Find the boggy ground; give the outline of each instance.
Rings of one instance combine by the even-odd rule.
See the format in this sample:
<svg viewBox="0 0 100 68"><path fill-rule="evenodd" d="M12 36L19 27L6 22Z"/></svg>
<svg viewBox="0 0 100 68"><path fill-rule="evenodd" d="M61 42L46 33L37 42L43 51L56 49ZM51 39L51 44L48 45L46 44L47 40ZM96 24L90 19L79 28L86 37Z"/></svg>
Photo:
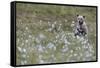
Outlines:
<svg viewBox="0 0 100 68"><path fill-rule="evenodd" d="M40 5L26 4L22 4L18 3L16 7L17 11L16 27L17 28L16 35L17 35L16 39L16 44L17 54L16 52L17 58L16 56L17 61L17 65L37 64L52 63L70 62L85 61L92 61L96 60L96 8L86 7L80 7L62 6L58 6L52 5L54 6L48 5ZM84 40L84 37L77 37L77 39L74 35L73 30L71 26L73 20L75 20L75 15L77 14L81 14L86 16L86 21L88 28L89 32L87 37Z"/></svg>

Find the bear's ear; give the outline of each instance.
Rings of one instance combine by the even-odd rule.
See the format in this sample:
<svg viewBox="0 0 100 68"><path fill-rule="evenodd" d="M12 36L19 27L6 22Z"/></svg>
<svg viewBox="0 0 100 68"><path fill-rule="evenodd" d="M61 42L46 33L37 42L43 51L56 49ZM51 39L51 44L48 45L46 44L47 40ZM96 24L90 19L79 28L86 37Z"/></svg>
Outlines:
<svg viewBox="0 0 100 68"><path fill-rule="evenodd" d="M85 18L85 16L82 17Z"/></svg>
<svg viewBox="0 0 100 68"><path fill-rule="evenodd" d="M77 14L77 18L79 15L80 14Z"/></svg>

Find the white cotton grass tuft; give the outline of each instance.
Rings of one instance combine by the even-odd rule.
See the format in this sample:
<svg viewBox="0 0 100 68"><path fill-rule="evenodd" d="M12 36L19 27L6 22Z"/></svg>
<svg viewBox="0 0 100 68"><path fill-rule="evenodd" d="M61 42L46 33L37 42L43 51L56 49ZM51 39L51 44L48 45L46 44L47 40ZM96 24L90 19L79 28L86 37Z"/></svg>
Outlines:
<svg viewBox="0 0 100 68"><path fill-rule="evenodd" d="M44 52L43 46L40 44L41 45L37 45L38 52Z"/></svg>
<svg viewBox="0 0 100 68"><path fill-rule="evenodd" d="M21 47L17 47L18 51L22 52L22 48Z"/></svg>
<svg viewBox="0 0 100 68"><path fill-rule="evenodd" d="M45 61L41 59L42 60L39 60L40 65L41 63L45 63Z"/></svg>
<svg viewBox="0 0 100 68"><path fill-rule="evenodd" d="M59 31L63 30L61 28L62 24L59 24L58 31Z"/></svg>
<svg viewBox="0 0 100 68"><path fill-rule="evenodd" d="M28 39L27 40L26 38L25 43L28 43Z"/></svg>
<svg viewBox="0 0 100 68"><path fill-rule="evenodd" d="M47 48L52 49L55 51L56 50L56 46L52 43L51 42L47 44Z"/></svg>
<svg viewBox="0 0 100 68"><path fill-rule="evenodd" d="M32 38L32 35L29 35L29 38Z"/></svg>
<svg viewBox="0 0 100 68"><path fill-rule="evenodd" d="M41 43L41 41L42 41L47 38L46 37L44 34L40 33L41 34L38 34L35 38L36 43Z"/></svg>
<svg viewBox="0 0 100 68"><path fill-rule="evenodd" d="M25 60L23 61L21 61L21 65L27 64L27 61Z"/></svg>
<svg viewBox="0 0 100 68"><path fill-rule="evenodd" d="M66 20L65 18L65 22L68 22L67 18Z"/></svg>
<svg viewBox="0 0 100 68"><path fill-rule="evenodd" d="M43 34L39 34L39 38L41 39L45 39L47 37Z"/></svg>
<svg viewBox="0 0 100 68"><path fill-rule="evenodd" d="M27 52L25 48L24 47L23 51L25 54Z"/></svg>
<svg viewBox="0 0 100 68"><path fill-rule="evenodd" d="M51 24L48 20L48 25L50 28Z"/></svg>
<svg viewBox="0 0 100 68"><path fill-rule="evenodd" d="M17 40L18 44L20 41L20 39L18 37Z"/></svg>
<svg viewBox="0 0 100 68"><path fill-rule="evenodd" d="M74 56L77 56L79 54L75 53L74 52Z"/></svg>
<svg viewBox="0 0 100 68"><path fill-rule="evenodd" d="M40 41L39 38L36 37L35 39L36 43L40 43L41 39Z"/></svg>
<svg viewBox="0 0 100 68"><path fill-rule="evenodd" d="M24 28L27 30L28 30L28 27Z"/></svg>
<svg viewBox="0 0 100 68"><path fill-rule="evenodd" d="M27 52L25 48L17 47L18 51L23 52L21 53L26 53Z"/></svg>
<svg viewBox="0 0 100 68"><path fill-rule="evenodd" d="M75 21L72 21L71 25L72 29L75 25Z"/></svg>
<svg viewBox="0 0 100 68"><path fill-rule="evenodd" d="M24 43L22 41L21 46L24 46Z"/></svg>
<svg viewBox="0 0 100 68"><path fill-rule="evenodd" d="M23 56L21 57L26 58L26 55L24 54L21 55Z"/></svg>
<svg viewBox="0 0 100 68"><path fill-rule="evenodd" d="M70 45L71 44L65 37L64 42L65 45Z"/></svg>
<svg viewBox="0 0 100 68"><path fill-rule="evenodd" d="M86 51L85 56L86 57L91 57L92 55L90 52Z"/></svg>
<svg viewBox="0 0 100 68"><path fill-rule="evenodd" d="M62 52L67 52L68 50L68 46L66 44L64 47L63 45Z"/></svg>
<svg viewBox="0 0 100 68"><path fill-rule="evenodd" d="M21 65L24 65L24 63L25 62L21 61Z"/></svg>
<svg viewBox="0 0 100 68"><path fill-rule="evenodd" d="M39 57L40 60L44 57L40 54Z"/></svg>
<svg viewBox="0 0 100 68"><path fill-rule="evenodd" d="M73 50L70 50L70 53L73 53Z"/></svg>

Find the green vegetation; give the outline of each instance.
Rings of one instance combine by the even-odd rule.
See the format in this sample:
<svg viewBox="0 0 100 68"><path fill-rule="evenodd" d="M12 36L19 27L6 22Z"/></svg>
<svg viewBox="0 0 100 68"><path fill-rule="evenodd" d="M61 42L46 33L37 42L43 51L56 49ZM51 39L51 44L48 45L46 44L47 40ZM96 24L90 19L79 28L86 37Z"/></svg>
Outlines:
<svg viewBox="0 0 100 68"><path fill-rule="evenodd" d="M50 5L33 4L29 4L17 3L16 6L17 17L16 21L16 25L17 31L16 30L17 38L17 42L16 40L17 46L16 44L17 52L17 58L16 56L17 61L17 65L32 64L50 63L69 62L86 61L92 61L96 60L96 8L92 7L82 7L68 6ZM89 33L87 39L83 39L83 37L77 38L77 40L74 36L71 25L72 21L74 21L77 14L84 15L86 18L86 25L87 23ZM54 31L52 28L52 27L54 24L56 28Z"/></svg>

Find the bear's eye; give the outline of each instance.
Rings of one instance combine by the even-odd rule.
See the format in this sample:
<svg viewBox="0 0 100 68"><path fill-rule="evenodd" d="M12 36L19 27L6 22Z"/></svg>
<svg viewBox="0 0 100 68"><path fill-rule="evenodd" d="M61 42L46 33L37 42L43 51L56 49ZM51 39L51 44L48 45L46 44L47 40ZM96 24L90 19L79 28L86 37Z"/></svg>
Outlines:
<svg viewBox="0 0 100 68"><path fill-rule="evenodd" d="M83 20L82 17L81 20Z"/></svg>
<svg viewBox="0 0 100 68"><path fill-rule="evenodd" d="M77 19L80 20L80 18Z"/></svg>

